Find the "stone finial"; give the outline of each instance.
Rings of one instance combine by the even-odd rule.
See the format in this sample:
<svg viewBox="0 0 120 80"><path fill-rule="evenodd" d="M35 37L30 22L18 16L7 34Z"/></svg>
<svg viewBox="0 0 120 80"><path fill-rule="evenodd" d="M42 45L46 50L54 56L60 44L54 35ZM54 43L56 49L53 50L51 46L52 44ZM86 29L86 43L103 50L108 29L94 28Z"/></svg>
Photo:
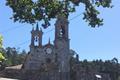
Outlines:
<svg viewBox="0 0 120 80"><path fill-rule="evenodd" d="M42 32L42 28L40 28L41 33Z"/></svg>
<svg viewBox="0 0 120 80"><path fill-rule="evenodd" d="M37 22L36 29L37 30L39 31L39 27Z"/></svg>
<svg viewBox="0 0 120 80"><path fill-rule="evenodd" d="M80 55L76 54L76 59L78 63L79 61L79 56Z"/></svg>
<svg viewBox="0 0 120 80"><path fill-rule="evenodd" d="M34 31L34 27L32 27L32 31Z"/></svg>
<svg viewBox="0 0 120 80"><path fill-rule="evenodd" d="M57 18L59 20L68 21L66 17L61 15L58 15Z"/></svg>
<svg viewBox="0 0 120 80"><path fill-rule="evenodd" d="M52 44L50 42L50 37L48 43L48 44Z"/></svg>

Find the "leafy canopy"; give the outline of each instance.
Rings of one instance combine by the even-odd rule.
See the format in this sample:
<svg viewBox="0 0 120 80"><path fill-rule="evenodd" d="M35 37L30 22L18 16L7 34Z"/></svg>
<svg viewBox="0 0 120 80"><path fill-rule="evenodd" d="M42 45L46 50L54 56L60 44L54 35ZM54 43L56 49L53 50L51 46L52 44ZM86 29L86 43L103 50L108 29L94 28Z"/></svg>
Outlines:
<svg viewBox="0 0 120 80"><path fill-rule="evenodd" d="M83 19L91 26L94 27L103 25L103 19L101 19L97 16L101 13L96 9L96 7L100 7L101 6L105 8L109 8L113 7L111 5L111 0L5 0L7 1L6 4L8 6L11 8L12 8L13 12L13 16L11 17L14 21L14 22L18 21L22 23L28 22L27 23L33 24L39 21L43 20L44 22L45 23L41 25L45 28L46 28L50 25L49 21L52 19L56 18L59 15L61 15L67 18L68 18L69 14L75 12L76 12L76 8L75 7L80 5L80 3L85 5L85 10L83 14L84 15Z"/></svg>

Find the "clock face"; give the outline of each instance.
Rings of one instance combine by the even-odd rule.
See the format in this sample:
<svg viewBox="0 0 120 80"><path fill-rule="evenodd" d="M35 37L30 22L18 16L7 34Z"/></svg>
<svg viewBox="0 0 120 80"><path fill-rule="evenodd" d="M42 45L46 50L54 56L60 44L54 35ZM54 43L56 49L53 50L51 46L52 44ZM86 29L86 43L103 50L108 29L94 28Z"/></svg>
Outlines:
<svg viewBox="0 0 120 80"><path fill-rule="evenodd" d="M52 49L51 48L47 48L46 51L47 54L51 54L52 53Z"/></svg>

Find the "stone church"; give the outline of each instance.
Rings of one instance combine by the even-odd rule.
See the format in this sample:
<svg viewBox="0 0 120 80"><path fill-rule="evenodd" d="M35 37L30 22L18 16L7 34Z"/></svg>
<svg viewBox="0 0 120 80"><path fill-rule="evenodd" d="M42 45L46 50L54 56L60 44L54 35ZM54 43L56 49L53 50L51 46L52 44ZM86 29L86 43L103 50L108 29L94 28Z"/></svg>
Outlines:
<svg viewBox="0 0 120 80"><path fill-rule="evenodd" d="M62 17L58 17L58 18L55 24L55 37L54 44L51 44L49 40L47 45L42 45L42 39L43 33L41 28L40 30L38 25L37 25L35 30L33 29L32 28L31 34L31 38L30 51L25 61L24 66L24 71L38 71L42 73L44 73L44 77L42 78L42 75L41 77L42 79L38 79L41 80L69 80L70 74L69 75L70 71L70 65L69 63L70 59L70 55L72 55L68 52L70 51L69 46L70 48L69 43L68 26L69 23L68 20ZM47 73L48 75L50 71L50 75L48 77Z"/></svg>
<svg viewBox="0 0 120 80"><path fill-rule="evenodd" d="M70 46L68 27L69 22L68 21L66 18L62 17L58 17L58 18L55 24L55 36L54 43L52 44L50 43L50 39L46 45L42 45L42 39L43 33L41 28L40 30L38 25L37 24L36 29L32 29L31 34L31 38L30 51L27 56L23 65L22 71L26 74L23 76L26 78L22 80L111 80L108 74L105 74L99 73L97 70L90 68L89 67L90 71L86 70L84 67L83 68L79 62L79 57L77 53L75 58L74 56L73 58L73 54L71 53ZM102 79L96 79L95 76L96 74L100 74L102 75ZM75 61L71 67L71 56ZM101 77L100 75L99 77ZM75 76L72 76L73 75Z"/></svg>

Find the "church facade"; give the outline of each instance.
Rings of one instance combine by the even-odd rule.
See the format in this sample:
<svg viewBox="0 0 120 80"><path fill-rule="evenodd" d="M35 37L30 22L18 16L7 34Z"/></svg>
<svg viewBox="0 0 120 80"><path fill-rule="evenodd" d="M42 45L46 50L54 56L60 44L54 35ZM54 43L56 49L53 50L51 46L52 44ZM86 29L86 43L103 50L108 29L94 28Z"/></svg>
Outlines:
<svg viewBox="0 0 120 80"><path fill-rule="evenodd" d="M39 80L69 80L70 74L70 63L69 65L70 59L70 52L69 45L68 28L68 24L69 24L68 20L62 17L58 17L58 19L55 24L55 37L54 44L51 44L49 39L48 44L44 45L42 45L42 39L43 33L41 28L40 30L37 24L35 31L34 29L32 29L31 34L31 39L30 50L29 54L28 54L24 64L24 71L39 71L40 73L44 73L44 78L47 77L48 77L47 79L43 79L42 76L41 77L42 79ZM53 75L51 76L46 75L50 72L51 75L53 72ZM56 75L56 79L55 77Z"/></svg>

